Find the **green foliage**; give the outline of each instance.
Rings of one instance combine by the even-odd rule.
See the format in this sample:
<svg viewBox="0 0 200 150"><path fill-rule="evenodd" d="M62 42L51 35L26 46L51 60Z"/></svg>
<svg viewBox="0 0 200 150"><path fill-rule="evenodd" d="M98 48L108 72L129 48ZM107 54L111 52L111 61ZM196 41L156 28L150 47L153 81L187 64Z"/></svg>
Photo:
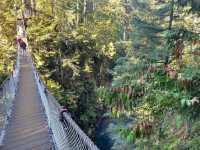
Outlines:
<svg viewBox="0 0 200 150"><path fill-rule="evenodd" d="M0 2L0 48L0 55L1 53L0 60L0 81L1 81L11 72L13 68L13 64L15 63L16 53L15 37L16 31L16 19L14 15L15 14L14 7L14 1L10 1L6 0Z"/></svg>
<svg viewBox="0 0 200 150"><path fill-rule="evenodd" d="M180 128L181 127L183 123L182 116L178 115L177 117L176 115L176 128Z"/></svg>
<svg viewBox="0 0 200 150"><path fill-rule="evenodd" d="M192 127L184 127L185 121L195 119L199 116L200 80L199 49L200 45L199 40L200 27L199 8L199 2L196 0L177 0L179 1L167 0L158 1L154 0L145 0L141 1L135 0L130 1L114 0L94 0L92 1L86 0L86 6L83 1L65 0L58 0L54 1L48 0L39 0L30 2L31 10L31 15L27 22L28 26L27 30L31 48L38 70L40 71L45 82L61 104L68 107L73 117L90 136L94 135L96 122L104 112L111 111L114 117L129 116L134 114L138 123L145 119L154 123L153 132L151 136L138 138L132 129L120 129L120 133L128 143L135 142L137 149L148 149L148 147L154 147L151 149L182 149L186 148L197 149L199 144L197 135L193 132L186 137L188 141L184 143L181 139L184 133L174 135L172 130L178 133L178 130L188 129L197 130L197 120ZM28 8L19 0L5 0L0 2L0 54L0 81L4 79L11 70L14 63L15 53L15 47L14 36L16 33L16 27L15 5L19 12ZM169 118L168 114L174 114L173 118ZM173 124L165 119L172 119ZM162 132L164 136L160 136Z"/></svg>
<svg viewBox="0 0 200 150"><path fill-rule="evenodd" d="M114 91L110 90L109 89L104 87L101 87L96 90L97 94L98 100L106 106L110 106L108 107L113 111L111 111L114 116L116 117L123 116L123 113L125 113L125 111L132 111L133 107L134 107L135 103L132 99L132 98L127 95L129 94L123 93L118 93Z"/></svg>
<svg viewBox="0 0 200 150"><path fill-rule="evenodd" d="M151 0L148 1L138 2L132 1L134 9L131 13L135 15L132 19L132 24L134 31L131 35L130 45L122 44L120 53L121 55L115 62L115 67L110 71L113 76L112 86L108 88L99 88L98 93L101 101L109 105L110 110L115 112L114 114L131 114L125 112L131 112L137 116L139 122L144 118L151 120L155 123L154 133L150 137L149 139L136 139L136 147L139 149L146 149L151 146L155 149L182 149L190 145L180 140L187 130L183 131L185 127L185 120L189 120L196 118L199 114L199 64L199 54L191 54L198 49L199 42L194 42L199 40L199 27L198 22L199 18L197 14L194 10L193 2L189 3L181 1L175 1L174 5L169 1L158 2ZM126 86L132 87L136 93L142 91L143 95L139 98L135 97L126 99L117 88L127 87ZM170 21L167 19L172 12L172 27L169 27ZM127 137L129 132L126 130L121 134ZM172 119L174 123L165 121L165 119ZM174 118L169 118L168 114L174 114ZM116 109L117 106L123 106L123 109ZM174 134L171 130L176 131L178 135L172 135ZM183 41L183 45L179 45L179 40ZM164 136L159 136L162 129ZM127 104L133 107L125 107ZM193 138L190 134L187 138ZM187 19L192 16L193 20ZM144 17L147 15L153 17ZM187 127L188 132L191 130ZM166 65L170 66L170 70ZM194 144L196 141L194 137ZM118 90L112 90L113 88ZM132 103L133 101L138 103Z"/></svg>
<svg viewBox="0 0 200 150"><path fill-rule="evenodd" d="M117 129L122 138L127 139L125 140L129 143L134 143L135 139L136 141L136 136L134 132L135 131L133 131L129 129L126 129L120 128L118 129Z"/></svg>
<svg viewBox="0 0 200 150"><path fill-rule="evenodd" d="M198 65L194 65L191 64L187 65L183 68L182 69L180 74L179 75L180 79L187 80L191 81L192 80L196 77L199 76L200 72L199 70L200 70L199 66Z"/></svg>

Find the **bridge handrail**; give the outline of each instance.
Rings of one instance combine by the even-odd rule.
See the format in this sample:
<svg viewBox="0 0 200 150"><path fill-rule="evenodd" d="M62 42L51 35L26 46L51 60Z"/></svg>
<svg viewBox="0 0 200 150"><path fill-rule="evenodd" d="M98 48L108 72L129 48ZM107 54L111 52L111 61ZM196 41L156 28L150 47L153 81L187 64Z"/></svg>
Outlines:
<svg viewBox="0 0 200 150"><path fill-rule="evenodd" d="M0 89L3 88L6 83L7 81L8 83L9 78L10 80L11 75L8 75L3 81L0 85Z"/></svg>
<svg viewBox="0 0 200 150"><path fill-rule="evenodd" d="M3 143L3 142L5 134L5 129L8 123L9 118L11 114L12 110L13 101L15 97L18 84L19 74L20 67L19 64L19 51L17 51L17 60L13 70L10 75L7 76L1 84L0 87L0 92L2 92L2 94L0 98L0 105L2 106L3 110L2 109L0 113L1 115L0 117L4 120L1 120L0 137L0 147Z"/></svg>
<svg viewBox="0 0 200 150"><path fill-rule="evenodd" d="M98 148L91 140L81 129L74 121L70 116L68 113L64 112L63 114L65 122L64 121L64 125L70 125L76 133L78 137L80 137L84 144L85 145L87 145L82 149L91 150L99 150ZM40 76L35 66L32 58L34 57L30 56L31 58L29 59L31 59L34 71L35 72L37 77L38 77L39 82L44 89L43 88L43 92L46 91L45 93L42 93L46 95L48 102L53 103L53 104L59 113L59 111L60 111L62 107L51 93L48 89L43 81L42 81ZM57 117L59 117L58 115Z"/></svg>
<svg viewBox="0 0 200 150"><path fill-rule="evenodd" d="M66 111L65 113L64 111L63 116L64 114L64 118L69 124L70 122L71 127L74 128L75 131L79 133L77 134L80 135L80 136L84 142L85 143L86 143L91 150L98 150L97 146L91 141L91 140L82 130L75 122ZM47 92L51 100L55 105L58 109L59 111L62 107L57 101L53 95L52 95L48 89L47 88ZM42 82L43 84L45 83L43 82ZM46 87L45 84L44 86Z"/></svg>
<svg viewBox="0 0 200 150"><path fill-rule="evenodd" d="M11 79L10 78L12 77L12 75L16 68L17 64L17 61L16 64L15 64L13 69L11 73L10 71L10 75L9 75L4 79L0 85L0 89L1 88L7 83L5 82L9 82L7 81Z"/></svg>

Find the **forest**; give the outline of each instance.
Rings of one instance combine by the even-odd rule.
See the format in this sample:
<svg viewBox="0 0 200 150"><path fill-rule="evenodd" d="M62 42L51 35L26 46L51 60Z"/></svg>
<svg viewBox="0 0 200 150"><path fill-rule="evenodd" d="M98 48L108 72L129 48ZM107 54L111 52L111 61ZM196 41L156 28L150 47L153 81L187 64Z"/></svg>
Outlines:
<svg viewBox="0 0 200 150"><path fill-rule="evenodd" d="M66 107L70 113L72 117L101 150L199 150L200 144L200 0L23 0L0 0L0 84L9 75L13 68L16 56L16 14L25 10L29 11L30 15L29 17L24 16L26 25L29 44L34 60L36 66L49 90L53 93L61 105ZM113 147L118 142L110 138L111 145L107 147L104 140L96 136L100 126L107 126L112 119L118 124L111 131L115 136L119 136L123 144ZM124 124L127 120L131 120L128 124Z"/></svg>

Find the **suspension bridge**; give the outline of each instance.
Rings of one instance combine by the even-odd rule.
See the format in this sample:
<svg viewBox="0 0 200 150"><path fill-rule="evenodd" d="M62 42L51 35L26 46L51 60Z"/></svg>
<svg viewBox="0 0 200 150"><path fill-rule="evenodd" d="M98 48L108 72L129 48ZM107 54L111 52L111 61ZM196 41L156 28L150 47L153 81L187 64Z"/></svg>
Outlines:
<svg viewBox="0 0 200 150"><path fill-rule="evenodd" d="M14 67L13 71L7 79L3 83L0 88L0 149L3 150L98 150L97 146L90 139L80 128L72 119L68 113L64 112L62 121L59 119L61 107L56 100L47 89L41 79L39 74L36 69L30 53L27 47L27 54L23 55L20 50L20 47L18 46L16 63ZM18 36L26 38L26 33L24 25L22 20L18 20L17 26Z"/></svg>

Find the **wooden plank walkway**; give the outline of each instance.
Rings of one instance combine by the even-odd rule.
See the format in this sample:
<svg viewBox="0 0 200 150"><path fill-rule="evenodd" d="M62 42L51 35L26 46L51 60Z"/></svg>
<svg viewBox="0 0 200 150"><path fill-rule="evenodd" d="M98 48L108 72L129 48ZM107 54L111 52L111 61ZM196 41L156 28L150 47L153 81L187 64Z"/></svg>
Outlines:
<svg viewBox="0 0 200 150"><path fill-rule="evenodd" d="M21 69L19 83L19 87L14 104L14 106L11 118L10 117L8 128L7 126L6 134L3 147L0 148L2 150L54 150L54 148L52 140L49 134L49 132L45 112L44 114L44 109L42 105L35 81L34 80L33 72L31 66L31 64L26 60L26 56L21 59Z"/></svg>

